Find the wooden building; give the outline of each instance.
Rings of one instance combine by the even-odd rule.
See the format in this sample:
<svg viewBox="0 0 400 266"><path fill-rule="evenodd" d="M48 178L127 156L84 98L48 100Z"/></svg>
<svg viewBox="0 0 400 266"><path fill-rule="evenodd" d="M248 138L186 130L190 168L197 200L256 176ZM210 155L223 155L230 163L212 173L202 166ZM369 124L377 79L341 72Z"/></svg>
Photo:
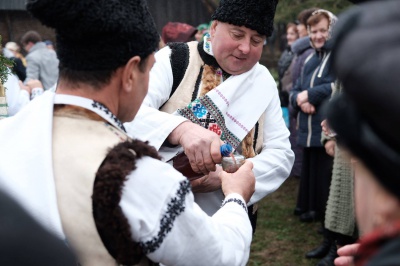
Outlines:
<svg viewBox="0 0 400 266"><path fill-rule="evenodd" d="M211 7L207 5L207 1L203 0L147 0L150 11L155 21L158 30L161 34L162 27L168 22L183 22L191 25L195 27L200 24L210 22L211 16L213 11ZM2 35L2 45L10 41L19 43L22 36L26 31L33 30L39 32L44 40L50 40L55 42L55 34L54 30L44 26L27 12L25 6L26 0L0 0L0 35ZM270 49L266 46L260 63L269 66L275 66L278 55L271 56Z"/></svg>
<svg viewBox="0 0 400 266"><path fill-rule="evenodd" d="M0 33L3 38L3 44L9 41L19 42L23 34L29 30L36 30L42 35L43 39L55 40L55 35L53 30L41 25L41 23L30 15L26 10L25 5L26 0L0 0ZM149 8L157 26L158 31L161 33L162 28L168 21L179 22L185 22L195 27L202 23L209 22L210 20L212 10L208 10L201 0L148 0Z"/></svg>

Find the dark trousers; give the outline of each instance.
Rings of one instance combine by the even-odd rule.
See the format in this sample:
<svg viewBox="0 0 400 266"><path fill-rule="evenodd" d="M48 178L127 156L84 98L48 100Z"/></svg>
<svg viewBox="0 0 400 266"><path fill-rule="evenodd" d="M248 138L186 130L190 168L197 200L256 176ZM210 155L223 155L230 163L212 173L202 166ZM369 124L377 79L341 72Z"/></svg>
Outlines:
<svg viewBox="0 0 400 266"><path fill-rule="evenodd" d="M324 218L325 211L329 193L329 189L332 173L333 159L334 158L326 154L324 147L311 147L303 149L303 158L299 189L296 207L300 209L304 212L315 211L318 217L322 219Z"/></svg>

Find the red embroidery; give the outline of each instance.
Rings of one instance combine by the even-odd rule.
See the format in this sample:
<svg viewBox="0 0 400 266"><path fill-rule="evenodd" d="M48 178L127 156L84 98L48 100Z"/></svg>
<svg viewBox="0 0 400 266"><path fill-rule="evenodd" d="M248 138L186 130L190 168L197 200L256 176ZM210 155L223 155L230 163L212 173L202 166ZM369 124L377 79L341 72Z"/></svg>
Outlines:
<svg viewBox="0 0 400 266"><path fill-rule="evenodd" d="M220 136L222 133L222 131L220 127L216 124L212 123L212 125L211 123L208 129L214 132L218 135Z"/></svg>

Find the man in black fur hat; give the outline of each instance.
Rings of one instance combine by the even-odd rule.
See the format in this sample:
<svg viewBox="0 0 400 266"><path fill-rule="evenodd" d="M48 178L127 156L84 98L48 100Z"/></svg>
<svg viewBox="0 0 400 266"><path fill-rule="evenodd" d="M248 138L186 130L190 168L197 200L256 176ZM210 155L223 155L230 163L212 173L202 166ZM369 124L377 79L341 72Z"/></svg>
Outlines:
<svg viewBox="0 0 400 266"><path fill-rule="evenodd" d="M210 28L210 35L205 36L202 42L178 43L171 43L156 54L156 63L151 72L149 90L139 114L142 119L126 125L128 132L146 140L159 149L165 160L171 159L175 165L184 152L193 171L198 173L199 178L191 182L197 203L211 216L218 211L223 197L221 190L221 182L218 175L222 168L216 164L222 162L219 147L222 142L227 142L246 157L253 162L256 179L256 190L250 201L249 206L257 202L280 186L288 176L292 167L294 158L288 138L289 134L282 117L280 103L275 81L267 69L258 63L267 37L271 35L273 28L273 22L277 0L222 0L212 17L213 21ZM251 218L255 228L255 216Z"/></svg>
<svg viewBox="0 0 400 266"><path fill-rule="evenodd" d="M57 51L60 62L60 76L56 92L47 91L39 98L31 103L15 116L0 122L0 186L43 225L67 243L75 253L80 265L150 265L147 259L167 265L245 265L248 260L252 235L246 204L254 191L255 181L251 162L246 162L239 171L233 174L221 173L222 186L225 197L221 209L211 218L200 209L194 201L189 181L169 165L160 161L156 150L143 142L130 140L122 123L134 118L147 92L149 72L154 63L154 52L158 45L159 37L145 0L28 0L27 9L44 24L55 29L57 37Z"/></svg>

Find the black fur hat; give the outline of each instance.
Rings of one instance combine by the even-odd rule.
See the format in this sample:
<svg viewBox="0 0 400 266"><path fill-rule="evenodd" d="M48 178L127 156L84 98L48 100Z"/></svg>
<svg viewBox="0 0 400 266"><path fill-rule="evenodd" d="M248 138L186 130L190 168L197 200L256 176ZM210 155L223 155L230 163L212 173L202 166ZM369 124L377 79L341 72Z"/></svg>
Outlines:
<svg viewBox="0 0 400 266"><path fill-rule="evenodd" d="M398 70L400 66L400 0L378 1L360 5L342 14L333 35L334 47L332 53L333 65L339 79L343 85L343 93L339 97L332 101L328 109L328 122L337 134L337 140L361 160L375 175L384 187L400 198L400 91L399 87L400 77Z"/></svg>
<svg viewBox="0 0 400 266"><path fill-rule="evenodd" d="M137 55L144 58L156 50L159 41L159 37L153 19L148 10L146 0L27 0L27 10L31 13L45 25L55 29L57 40L57 52L61 66L69 69L90 71L97 70L113 70L127 63L130 58Z"/></svg>
<svg viewBox="0 0 400 266"><path fill-rule="evenodd" d="M216 10L212 16L212 19L232 24L238 26L244 26L251 29L256 31L260 34L265 35L268 37L272 34L273 28L273 22L275 14L276 6L279 0L221 0L219 6Z"/></svg>

